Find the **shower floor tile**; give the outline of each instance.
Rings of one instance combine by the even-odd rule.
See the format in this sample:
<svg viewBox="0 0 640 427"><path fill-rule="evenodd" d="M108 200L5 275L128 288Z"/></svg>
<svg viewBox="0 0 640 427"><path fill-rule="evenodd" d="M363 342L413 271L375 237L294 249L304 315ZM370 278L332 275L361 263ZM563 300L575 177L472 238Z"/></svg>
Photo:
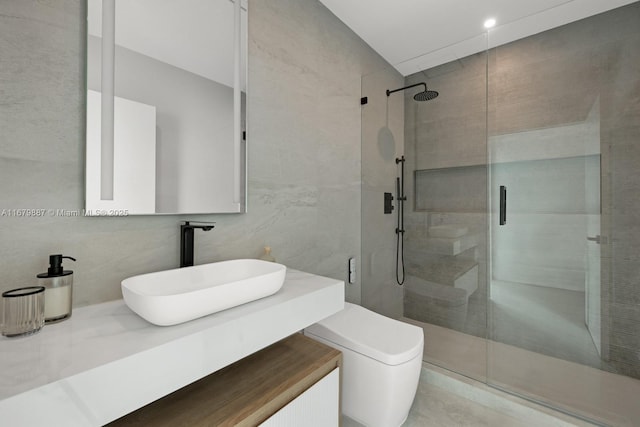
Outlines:
<svg viewBox="0 0 640 427"><path fill-rule="evenodd" d="M587 366L477 337L438 326L423 323L402 317L402 320L422 327L425 335L424 360L438 368L475 384L479 387L489 387L492 391L497 389L484 385L487 382L499 388L539 402L545 402L549 407L563 408L570 413L582 414L585 418L599 420L606 425L636 427L640 418L640 407L637 403L637 396L640 396L640 380L608 372ZM519 401L529 402L515 397Z"/></svg>
<svg viewBox="0 0 640 427"><path fill-rule="evenodd" d="M510 282L496 281L491 282L491 304L490 327L492 340L515 346L527 350L597 368L604 368L603 363L599 356L595 345L585 325L585 293L561 289Z"/></svg>

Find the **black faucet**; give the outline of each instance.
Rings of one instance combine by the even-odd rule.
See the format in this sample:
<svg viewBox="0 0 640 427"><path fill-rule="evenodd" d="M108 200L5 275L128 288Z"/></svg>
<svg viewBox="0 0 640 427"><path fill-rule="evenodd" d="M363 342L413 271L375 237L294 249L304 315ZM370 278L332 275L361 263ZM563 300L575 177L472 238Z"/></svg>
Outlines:
<svg viewBox="0 0 640 427"><path fill-rule="evenodd" d="M194 229L201 229L204 231L209 231L214 228L214 223L201 223L197 225L192 225L189 221L185 221L185 223L181 225L180 260L180 268L186 267L194 265Z"/></svg>

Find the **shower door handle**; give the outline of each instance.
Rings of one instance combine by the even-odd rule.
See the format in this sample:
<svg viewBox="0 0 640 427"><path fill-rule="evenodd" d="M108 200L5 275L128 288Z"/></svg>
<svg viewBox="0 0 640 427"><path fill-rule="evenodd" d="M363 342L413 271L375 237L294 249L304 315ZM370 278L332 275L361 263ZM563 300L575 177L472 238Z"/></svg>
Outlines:
<svg viewBox="0 0 640 427"><path fill-rule="evenodd" d="M500 197L499 218L499 225L502 225L501 226L506 224L506 203L507 191L506 186L500 186Z"/></svg>

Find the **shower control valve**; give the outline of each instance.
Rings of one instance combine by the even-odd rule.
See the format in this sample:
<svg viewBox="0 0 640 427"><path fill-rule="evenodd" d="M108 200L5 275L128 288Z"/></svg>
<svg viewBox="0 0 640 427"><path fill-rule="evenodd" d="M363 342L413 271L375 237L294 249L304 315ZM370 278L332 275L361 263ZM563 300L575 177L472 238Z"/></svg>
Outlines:
<svg viewBox="0 0 640 427"><path fill-rule="evenodd" d="M384 214L391 214L394 208L393 203L394 198L393 197L392 193L385 192L384 195Z"/></svg>

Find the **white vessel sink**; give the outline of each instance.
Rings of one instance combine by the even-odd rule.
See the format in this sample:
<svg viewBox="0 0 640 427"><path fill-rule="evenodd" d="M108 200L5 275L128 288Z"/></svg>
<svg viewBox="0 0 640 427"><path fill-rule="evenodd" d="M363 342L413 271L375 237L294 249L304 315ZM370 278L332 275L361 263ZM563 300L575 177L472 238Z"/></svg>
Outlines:
<svg viewBox="0 0 640 427"><path fill-rule="evenodd" d="M127 306L137 314L151 323L162 326L175 325L275 294L282 287L287 267L276 263L252 259L238 259L135 276L122 281L121 286L124 300Z"/></svg>

